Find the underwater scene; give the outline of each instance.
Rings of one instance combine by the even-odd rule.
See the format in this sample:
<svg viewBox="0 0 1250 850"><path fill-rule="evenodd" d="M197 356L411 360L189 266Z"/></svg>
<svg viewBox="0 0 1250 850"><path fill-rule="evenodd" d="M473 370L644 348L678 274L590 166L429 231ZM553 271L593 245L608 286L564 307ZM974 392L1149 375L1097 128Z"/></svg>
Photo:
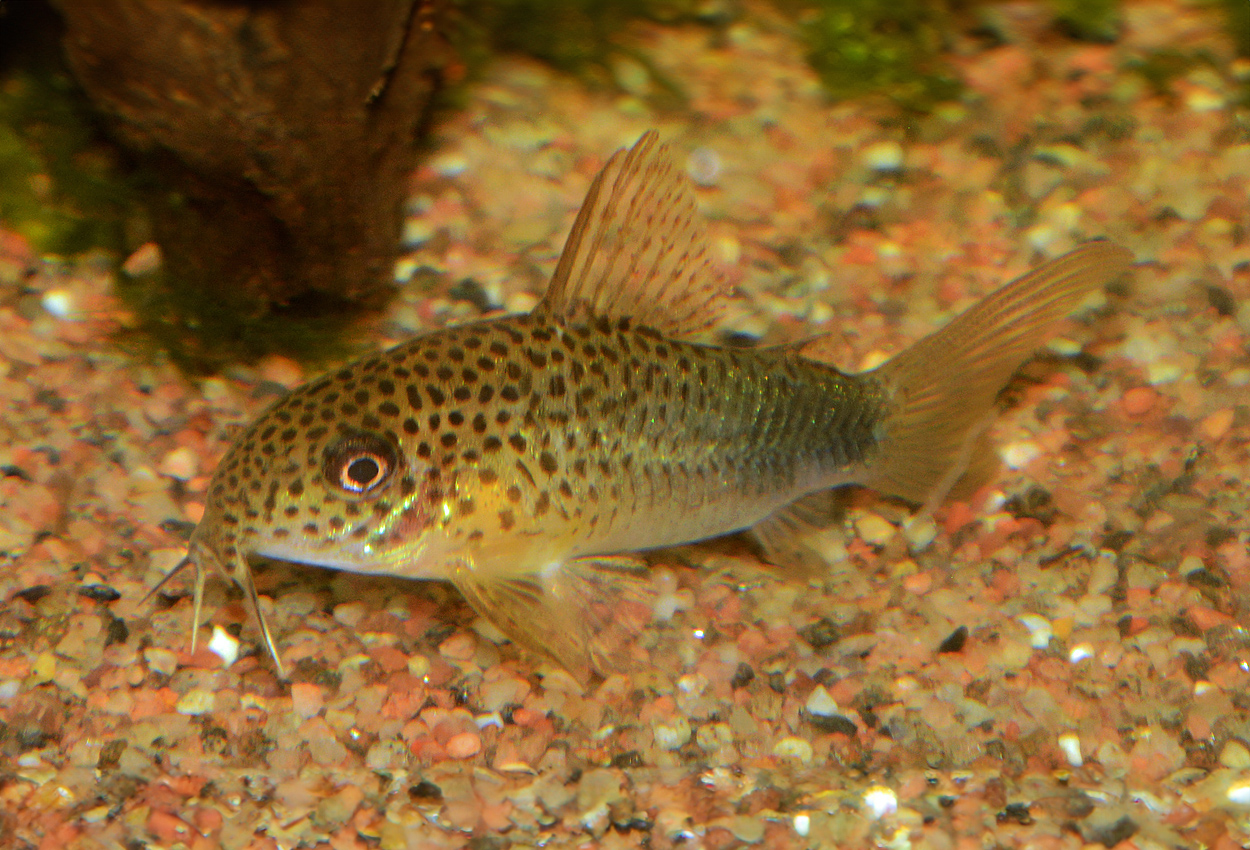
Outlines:
<svg viewBox="0 0 1250 850"><path fill-rule="evenodd" d="M1190 0L928 4L914 0L380 3L360 20L305 15L332 32L323 56L277 5L92 1L39 16L62 67L0 53L0 846L14 850L540 848L1236 849L1250 843L1250 5ZM118 89L130 58L212 68L222 106L176 70ZM113 23L141 11L150 39L128 47ZM254 104L314 103L284 125ZM237 55L200 50L195 30L244 46ZM353 73L351 46L393 30ZM274 81L272 54L312 68Z"/></svg>

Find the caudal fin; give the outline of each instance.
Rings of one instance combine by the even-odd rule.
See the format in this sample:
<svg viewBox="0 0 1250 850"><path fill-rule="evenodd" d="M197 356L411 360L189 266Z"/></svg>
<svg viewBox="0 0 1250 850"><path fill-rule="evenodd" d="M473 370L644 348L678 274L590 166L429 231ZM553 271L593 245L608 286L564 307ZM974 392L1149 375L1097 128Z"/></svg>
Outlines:
<svg viewBox="0 0 1250 850"><path fill-rule="evenodd" d="M1129 251L1105 240L1086 244L1012 281L953 320L949 325L923 339L869 373L883 383L890 407L882 426L881 452L865 484L879 491L932 507L941 501L964 470L976 440L989 423L997 395L1020 365L1052 335L1057 324L1074 310L1089 292L1103 286L1126 270L1133 259Z"/></svg>

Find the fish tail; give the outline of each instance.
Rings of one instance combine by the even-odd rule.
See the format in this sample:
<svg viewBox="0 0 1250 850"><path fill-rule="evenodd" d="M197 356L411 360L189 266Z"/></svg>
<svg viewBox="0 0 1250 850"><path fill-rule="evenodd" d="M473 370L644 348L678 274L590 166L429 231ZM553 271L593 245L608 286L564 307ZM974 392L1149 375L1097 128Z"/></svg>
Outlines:
<svg viewBox="0 0 1250 850"><path fill-rule="evenodd" d="M1010 282L947 324L867 374L880 382L888 402L879 432L881 452L862 482L873 489L933 508L941 502L967 467L975 445L991 421L996 398L1018 367L1052 335L1058 323L1075 310L1088 293L1106 284L1125 271L1133 259L1127 250L1105 240L1086 244Z"/></svg>

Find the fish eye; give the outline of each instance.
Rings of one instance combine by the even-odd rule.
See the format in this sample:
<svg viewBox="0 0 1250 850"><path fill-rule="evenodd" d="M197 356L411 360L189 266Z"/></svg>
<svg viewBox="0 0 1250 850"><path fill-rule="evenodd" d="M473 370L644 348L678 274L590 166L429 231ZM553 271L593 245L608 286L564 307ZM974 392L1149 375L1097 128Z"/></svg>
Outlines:
<svg viewBox="0 0 1250 850"><path fill-rule="evenodd" d="M323 475L330 485L347 495L367 496L378 490L391 478L399 464L397 450L391 442L379 435L367 434L351 434L330 445L325 451L323 469Z"/></svg>

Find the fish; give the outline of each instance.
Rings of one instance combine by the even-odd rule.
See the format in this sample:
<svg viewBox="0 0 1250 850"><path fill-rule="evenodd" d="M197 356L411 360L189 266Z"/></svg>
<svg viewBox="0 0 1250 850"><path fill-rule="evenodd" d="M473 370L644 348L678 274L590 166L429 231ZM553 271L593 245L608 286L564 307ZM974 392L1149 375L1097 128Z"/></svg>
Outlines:
<svg viewBox="0 0 1250 850"><path fill-rule="evenodd" d="M192 648L200 625L205 578L215 569L242 587L279 678L287 674L260 606L250 564L260 557L368 574L451 582L477 613L518 644L550 657L581 679L616 663L604 636L647 579L646 552L750 529L768 553L782 553L816 502L836 488L855 484L916 504L937 505L967 466L970 452L992 418L1000 389L1087 295L1129 269L1131 254L1108 240L1093 240L1003 286L932 334L867 372L845 373L827 361L831 335L767 348L724 348L708 342L734 293L714 261L692 186L654 130L612 155L589 187L544 296L530 313L477 320L428 333L345 365L294 390L263 412L232 444L210 478L205 508L180 567L195 567Z"/></svg>

